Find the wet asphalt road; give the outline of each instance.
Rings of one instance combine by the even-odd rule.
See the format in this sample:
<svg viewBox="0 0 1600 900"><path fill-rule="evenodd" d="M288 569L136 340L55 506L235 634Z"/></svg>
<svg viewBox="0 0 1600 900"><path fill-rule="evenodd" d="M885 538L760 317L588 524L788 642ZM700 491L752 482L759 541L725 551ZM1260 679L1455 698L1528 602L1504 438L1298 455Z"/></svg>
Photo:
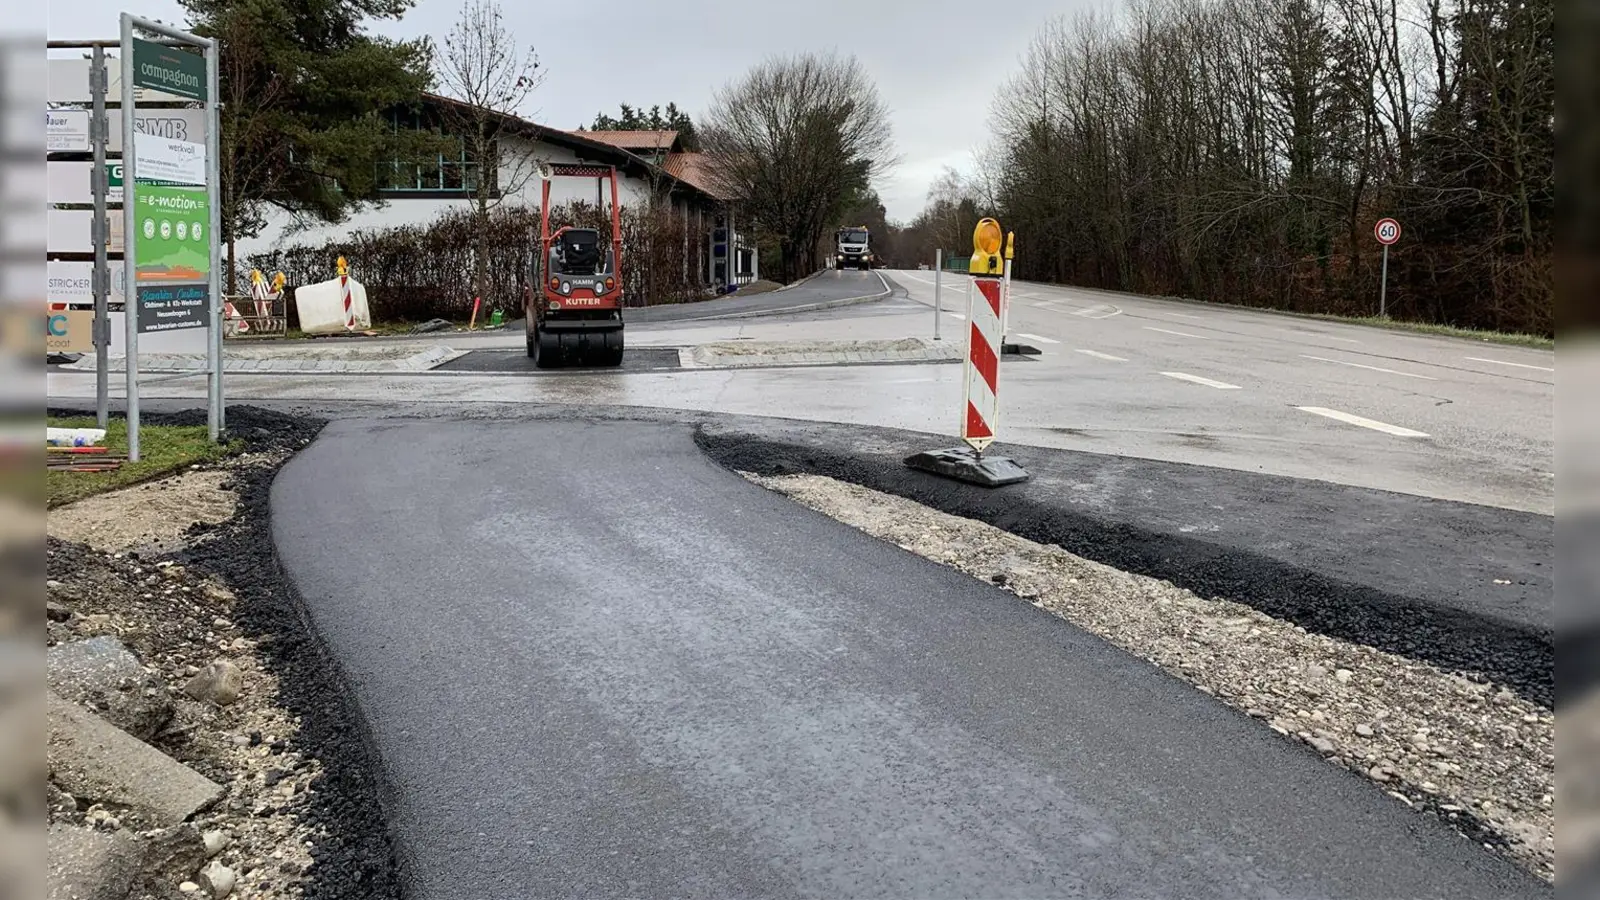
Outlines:
<svg viewBox="0 0 1600 900"><path fill-rule="evenodd" d="M1420 814L1134 658L1002 592L791 504L708 462L683 426L649 423L383 421L338 421L283 471L273 489L273 537L315 623L350 679L394 786L393 824L414 898L605 896L1513 898L1553 892Z"/></svg>

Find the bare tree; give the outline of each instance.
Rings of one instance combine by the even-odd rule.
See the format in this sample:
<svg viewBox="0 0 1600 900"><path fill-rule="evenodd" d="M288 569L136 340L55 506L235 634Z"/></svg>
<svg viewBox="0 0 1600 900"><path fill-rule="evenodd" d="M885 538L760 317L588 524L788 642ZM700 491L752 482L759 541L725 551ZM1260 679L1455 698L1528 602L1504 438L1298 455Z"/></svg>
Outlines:
<svg viewBox="0 0 1600 900"><path fill-rule="evenodd" d="M757 226L779 240L782 276L789 281L816 265L816 248L824 233L835 225L843 207L895 164L888 112L868 74L855 57L841 58L828 53L770 58L716 93L703 129L702 142L712 174L738 196Z"/></svg>
<svg viewBox="0 0 1600 900"><path fill-rule="evenodd" d="M473 295L480 298L487 283L488 249L486 245L491 211L506 197L516 195L537 175L539 160L526 131L523 106L544 78L536 55L531 47L524 50L504 23L501 8L495 0L464 0L459 20L444 40L444 51L436 73L439 90L457 103L445 106L445 123L451 136L460 140L461 159L444 164L458 167L458 177L445 172L445 184L457 183L470 192L481 235L474 245L472 285Z"/></svg>
<svg viewBox="0 0 1600 900"><path fill-rule="evenodd" d="M249 34L236 17L224 20L218 36L226 50L221 56L223 98L219 114L220 217L226 248L226 293L238 294L237 239L257 235L266 224L264 199L282 189L287 174L278 153L268 149L282 142L280 111L288 98L284 77L275 71L259 44L249 39Z"/></svg>
<svg viewBox="0 0 1600 900"><path fill-rule="evenodd" d="M1406 239L1391 258L1390 308L1401 315L1458 324L1546 331L1550 328L1553 200L1553 0L1127 0L1119 15L1057 19L1040 30L1015 76L995 101L989 147L978 170L985 211L998 213L1029 250L1016 260L1020 276L1331 313L1370 313L1376 305L1378 251L1370 229L1379 216L1398 215L1406 224Z"/></svg>

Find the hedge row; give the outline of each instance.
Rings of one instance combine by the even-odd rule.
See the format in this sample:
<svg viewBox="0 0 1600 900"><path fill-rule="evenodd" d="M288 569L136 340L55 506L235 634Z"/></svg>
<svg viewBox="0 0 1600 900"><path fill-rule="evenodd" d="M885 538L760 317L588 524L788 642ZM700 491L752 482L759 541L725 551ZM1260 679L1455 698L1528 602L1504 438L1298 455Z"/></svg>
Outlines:
<svg viewBox="0 0 1600 900"><path fill-rule="evenodd" d="M346 257L352 275L366 287L369 305L375 321L420 321L433 318L462 319L472 312L473 234L480 224L472 210L450 210L426 226L409 225L356 231L344 238L314 245L304 243L249 257L248 266L265 272L284 271L289 285L321 282L333 276L337 257ZM703 300L712 290L704 277L705 236L665 210L654 212L624 208L622 212L624 300L629 307ZM499 308L512 317L520 313L524 288L529 282L538 245L539 209L519 206L494 209L487 219L488 276L482 315ZM552 226L583 225L610 232L608 212L592 204L578 203L552 208Z"/></svg>

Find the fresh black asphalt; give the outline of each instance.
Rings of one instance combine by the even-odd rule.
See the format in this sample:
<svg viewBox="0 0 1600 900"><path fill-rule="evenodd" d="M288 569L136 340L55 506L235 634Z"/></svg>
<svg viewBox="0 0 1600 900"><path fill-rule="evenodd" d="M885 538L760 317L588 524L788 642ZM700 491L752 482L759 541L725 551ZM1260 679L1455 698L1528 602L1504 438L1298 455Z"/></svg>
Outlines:
<svg viewBox="0 0 1600 900"><path fill-rule="evenodd" d="M1515 898L1552 896L1546 886L1381 792L1142 662L999 590L875 540L743 481L702 454L689 426L669 422L378 420L336 421L281 473L272 490L273 532L281 559L365 715L391 787L389 810L412 898L582 896Z"/></svg>
<svg viewBox="0 0 1600 900"><path fill-rule="evenodd" d="M707 423L699 438L705 449L727 466L765 474L801 472L828 475L903 496L1128 571L1168 580L1204 596L1224 596L1315 631L1490 678L1548 707L1554 703L1554 521L1547 516L1306 480L1175 463L1043 448L995 445L990 452L1014 458L1030 472L1029 482L996 489L976 487L909 469L902 462L909 454L960 442L889 429L747 419Z"/></svg>
<svg viewBox="0 0 1600 900"><path fill-rule="evenodd" d="M637 372L680 368L679 351L669 348L632 348L625 351L622 364L619 368L564 367L559 369L539 369L523 349L472 351L436 367L435 371L553 374L590 374L612 372Z"/></svg>

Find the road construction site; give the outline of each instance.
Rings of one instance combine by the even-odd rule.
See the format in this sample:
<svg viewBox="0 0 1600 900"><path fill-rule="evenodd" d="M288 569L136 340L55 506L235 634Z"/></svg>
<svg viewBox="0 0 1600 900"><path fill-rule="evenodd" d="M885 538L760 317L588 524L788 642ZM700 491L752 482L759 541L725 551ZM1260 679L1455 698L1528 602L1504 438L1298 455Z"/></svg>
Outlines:
<svg viewBox="0 0 1600 900"><path fill-rule="evenodd" d="M905 455L956 443L967 279L933 272L825 272L782 292L653 310L628 318L628 357L619 370L532 370L518 322L501 331L229 346L228 401L331 422L272 482L270 529L284 584L347 683L367 734L397 874L412 896L634 895L1515 897L1553 894L1553 353L1178 301L1015 283L1007 338L1036 352L1002 358L998 452L1024 465L1029 481L989 491L905 468ZM157 415L195 407L206 388L176 357L143 361L145 406ZM58 366L49 376L52 407L93 404L93 374Z"/></svg>

